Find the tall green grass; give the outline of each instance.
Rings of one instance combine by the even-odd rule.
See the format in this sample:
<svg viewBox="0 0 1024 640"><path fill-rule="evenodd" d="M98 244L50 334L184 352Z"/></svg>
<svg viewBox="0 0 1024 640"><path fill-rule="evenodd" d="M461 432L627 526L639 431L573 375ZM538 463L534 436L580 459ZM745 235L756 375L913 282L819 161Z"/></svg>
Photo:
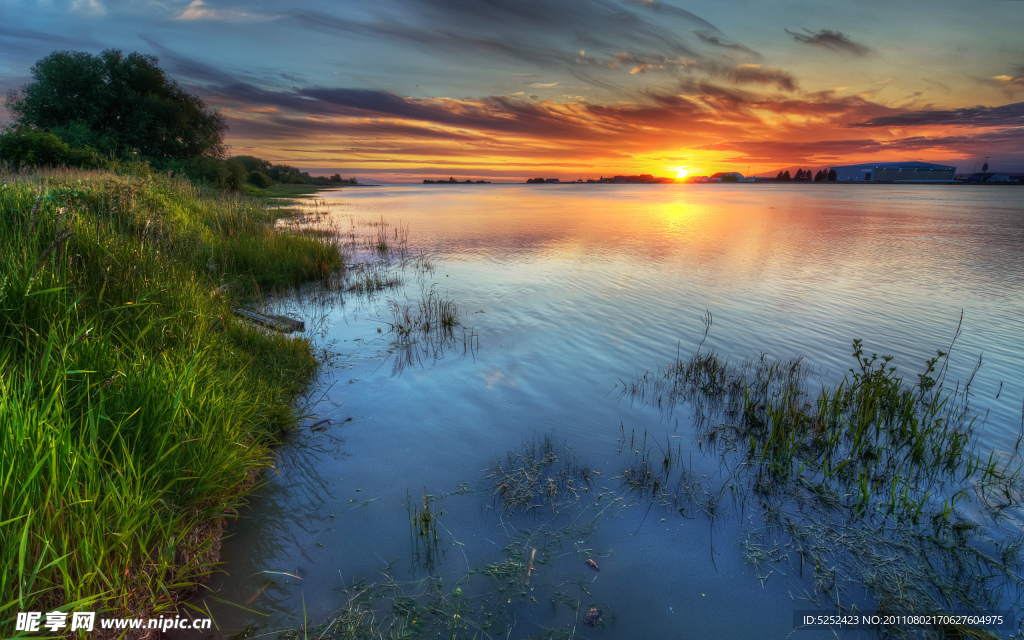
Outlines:
<svg viewBox="0 0 1024 640"><path fill-rule="evenodd" d="M52 173L0 176L0 568L0 625L6 626L20 610L101 610L122 615L151 615L169 609L208 572L217 555L222 518L239 508L259 469L269 464L268 447L278 433L299 419L293 403L317 368L308 341L273 335L233 318L231 297L317 278L342 266L340 254L329 240L273 230L274 219L286 214L254 201L217 196L164 176L77 172Z"/></svg>

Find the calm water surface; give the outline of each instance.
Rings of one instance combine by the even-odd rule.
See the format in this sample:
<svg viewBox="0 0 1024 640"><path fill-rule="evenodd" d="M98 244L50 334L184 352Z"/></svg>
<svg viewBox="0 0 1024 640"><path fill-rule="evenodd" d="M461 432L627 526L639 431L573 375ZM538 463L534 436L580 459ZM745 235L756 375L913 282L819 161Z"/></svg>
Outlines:
<svg viewBox="0 0 1024 640"><path fill-rule="evenodd" d="M972 384L972 406L988 416L979 433L983 449L1012 450L1019 432L1024 391L1024 189L943 186L827 185L442 185L351 189L327 193L333 216L343 225L382 219L408 227L411 250L426 252L437 270L369 300L351 295L331 310L318 341L341 355L320 380L318 417L336 420L326 432L300 432L281 451L278 469L224 545L225 574L216 577L217 598L246 606L247 610L207 601L225 637L255 623L276 629L325 616L345 603L340 589L389 574L412 590L429 571L415 556L406 505L432 493L443 511L435 572L473 596L502 598L516 621L510 638L539 637L549 629L571 630L575 612L564 600L603 607L604 628L576 627L577 638L785 638L793 631L792 614L812 584L787 563L756 569L744 561L741 544L756 519L740 508L711 522L640 502L609 511L585 538L558 540L521 593L499 594L487 577L465 578L467 571L508 559L508 548L533 546L529 532L552 521L551 513L504 516L482 477L507 452L549 435L562 457L567 451L600 472L592 491L628 498L619 476L630 459L619 453L622 435L647 433L652 441L674 445L699 474L722 474L716 459L698 450L687 418L620 397L621 383L693 352L703 336L702 312L710 310L715 320L704 345L737 362L764 353L777 358L803 357L826 383L837 382L852 365L851 339L862 338L868 352L888 353L911 380L936 349L947 349L963 312L962 332L953 349L949 379L965 380L981 356L983 363ZM388 337L389 299L413 305L431 284L458 304L462 324L456 345L403 360ZM478 336L478 347L464 349L462 329ZM599 559L600 574L583 565L588 556ZM802 638L835 637L802 630Z"/></svg>

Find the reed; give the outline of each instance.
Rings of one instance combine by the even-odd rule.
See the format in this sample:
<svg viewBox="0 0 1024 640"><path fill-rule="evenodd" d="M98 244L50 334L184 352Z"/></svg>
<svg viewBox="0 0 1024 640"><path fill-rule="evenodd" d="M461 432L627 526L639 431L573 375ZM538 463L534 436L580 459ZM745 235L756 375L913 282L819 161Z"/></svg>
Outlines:
<svg viewBox="0 0 1024 640"><path fill-rule="evenodd" d="M801 569L807 557L814 561L814 592L806 596L811 602L823 598L831 607L865 592L881 610L930 612L1002 607L1021 600L1013 595L1023 589L1020 535L997 534L1006 511L1019 508L1024 500L1024 475L1019 451L1008 456L980 450L974 432L978 416L970 409L970 381L951 390L944 385L948 349L929 359L912 384L900 375L890 356L867 355L860 340L853 341L854 365L839 385L813 387L807 384L811 374L801 359L782 361L765 357L734 368L712 352L700 353L624 385L624 395L664 407L689 406L697 417L696 445L704 451L718 450L729 472L728 487L756 504L770 528L778 529L776 548L797 548ZM659 470L646 442L623 479L629 488L673 504L684 516L693 505L707 510L715 493L702 486L684 469L674 477L670 455ZM985 637L985 630L963 630L969 637ZM959 508L972 502L971 512Z"/></svg>
<svg viewBox="0 0 1024 640"><path fill-rule="evenodd" d="M395 300L390 300L388 304L395 322L389 323L390 330L395 334L400 344L415 341L419 335L438 337L451 337L455 327L459 325L458 308L454 301L446 296L442 297L437 291L436 286L421 290L421 296L415 308L410 305L404 305Z"/></svg>
<svg viewBox="0 0 1024 640"><path fill-rule="evenodd" d="M251 288L286 286L341 266L339 253L328 241L272 230L273 220L287 214L254 201L217 196L164 176L77 172L0 176L0 460L0 567L0 620L28 610L99 610L111 615L144 616L169 610L210 571L216 558L222 519L239 508L259 469L269 464L268 447L279 432L300 418L292 403L317 369L309 341L270 334L234 319L231 298Z"/></svg>

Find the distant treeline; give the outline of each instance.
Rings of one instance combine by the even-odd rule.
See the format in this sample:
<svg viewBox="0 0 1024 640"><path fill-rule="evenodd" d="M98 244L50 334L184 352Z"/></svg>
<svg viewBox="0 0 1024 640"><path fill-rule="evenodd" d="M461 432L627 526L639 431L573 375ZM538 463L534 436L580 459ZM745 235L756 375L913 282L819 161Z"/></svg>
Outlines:
<svg viewBox="0 0 1024 640"><path fill-rule="evenodd" d="M422 184L490 184L490 182L482 180L473 181L469 179L462 181L457 181L454 177L450 177L448 180L440 179L435 180L431 179L424 179Z"/></svg>
<svg viewBox="0 0 1024 640"><path fill-rule="evenodd" d="M324 186L357 184L356 178L342 178L339 173L332 176L314 176L288 165L277 164L252 156L221 157L206 155L190 158L119 157L101 154L91 146L73 147L52 132L24 126L13 126L0 135L0 163L12 169L27 167L77 167L89 169L114 169L126 163L145 163L161 173L171 172L187 177L194 182L223 189L242 191L247 184L264 190L275 184L299 184Z"/></svg>
<svg viewBox="0 0 1024 640"><path fill-rule="evenodd" d="M8 95L5 103L14 120L0 135L0 164L16 170L23 167L62 166L109 170L125 164L146 163L154 170L187 176L195 182L238 191L248 186L264 189L274 184L305 184L322 186L356 184L355 178L313 176L288 165L277 165L253 156L226 157L223 136L228 126L222 116L182 88L159 68L156 57L110 49L97 56L85 52L57 51L38 61L31 69L33 81Z"/></svg>
<svg viewBox="0 0 1024 640"><path fill-rule="evenodd" d="M837 173L834 169L824 170L820 170L813 175L810 169L805 170L798 169L795 176L791 175L790 170L780 171L776 177L776 181L834 182L837 181Z"/></svg>
<svg viewBox="0 0 1024 640"><path fill-rule="evenodd" d="M356 178L342 178L339 173L332 176L313 176L294 167L281 164L273 164L268 161L252 156L235 156L224 159L207 156L180 162L168 163L164 166L156 167L161 170L169 170L186 175L190 180L226 189L239 190L246 184L262 189L268 188L275 184L299 184L325 186L356 185Z"/></svg>

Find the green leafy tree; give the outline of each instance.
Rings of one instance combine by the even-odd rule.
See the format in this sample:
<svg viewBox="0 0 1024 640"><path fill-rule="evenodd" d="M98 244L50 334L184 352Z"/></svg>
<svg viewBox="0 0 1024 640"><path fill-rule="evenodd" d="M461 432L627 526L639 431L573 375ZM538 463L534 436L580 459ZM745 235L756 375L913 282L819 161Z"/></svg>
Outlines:
<svg viewBox="0 0 1024 640"><path fill-rule="evenodd" d="M158 67L158 58L133 52L125 56L120 50L109 49L97 56L82 52L58 51L40 60L30 69L34 80L20 90L8 93L6 104L17 125L50 131L73 147L90 147L107 156L128 158L136 155L154 159L184 159L223 154L222 138L227 126L222 116L210 109L197 97L184 90Z"/></svg>

